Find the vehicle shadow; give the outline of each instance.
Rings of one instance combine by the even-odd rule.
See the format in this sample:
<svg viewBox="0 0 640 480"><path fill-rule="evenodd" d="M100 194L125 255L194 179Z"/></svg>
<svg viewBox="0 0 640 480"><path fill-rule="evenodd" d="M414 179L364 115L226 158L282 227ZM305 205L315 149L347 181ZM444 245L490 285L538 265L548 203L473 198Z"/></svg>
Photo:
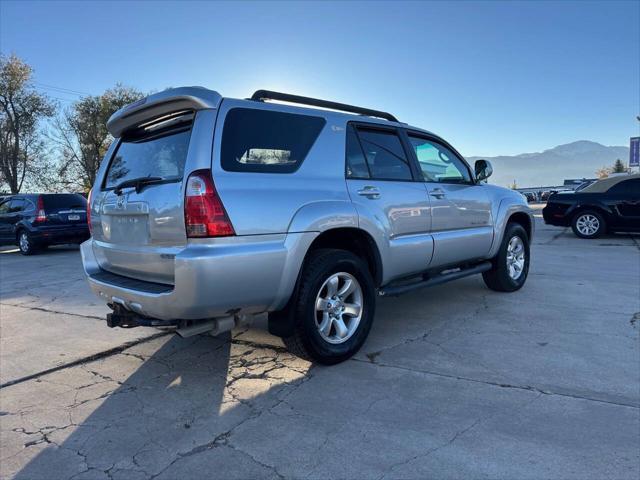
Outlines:
<svg viewBox="0 0 640 480"><path fill-rule="evenodd" d="M224 445L230 432L254 413L256 408L277 402L277 392L304 379L309 365L300 361L294 371L289 365L291 356L281 350L232 340L228 334L225 338L202 336L185 339L171 335L134 347L119 354L52 375L45 382L73 386L39 408L49 411L56 410L61 424L41 426L28 415L24 415L24 422L35 427L21 427L30 435L25 443L26 449L45 447L15 475L16 479L26 480L58 478L150 478L165 472L160 478L180 478L173 464L196 453L219 447L221 456L235 453ZM31 406L31 414L40 417Z"/></svg>
<svg viewBox="0 0 640 480"><path fill-rule="evenodd" d="M640 234L633 232L607 232L602 234L596 238L584 239L576 236L570 227L564 227L547 225L540 221L536 225L536 232L532 244L547 244L555 242L557 240L565 240L569 242L577 242L576 245L593 246L633 246L640 247Z"/></svg>
<svg viewBox="0 0 640 480"><path fill-rule="evenodd" d="M32 258L37 258L42 256L53 255L57 255L65 253L74 252L79 252L79 245L71 244L67 245L53 245L48 247L44 249L39 250L36 254L29 256ZM15 245L7 245L0 247L0 255L5 255L12 256L20 257L24 256L20 253L19 247Z"/></svg>

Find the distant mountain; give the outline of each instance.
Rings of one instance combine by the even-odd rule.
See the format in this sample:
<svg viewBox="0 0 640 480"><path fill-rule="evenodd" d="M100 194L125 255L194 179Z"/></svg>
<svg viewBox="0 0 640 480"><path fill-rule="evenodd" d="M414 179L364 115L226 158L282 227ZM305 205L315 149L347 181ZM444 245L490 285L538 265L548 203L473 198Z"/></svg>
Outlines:
<svg viewBox="0 0 640 480"><path fill-rule="evenodd" d="M489 160L492 164L494 172L488 183L507 187L515 181L518 187L562 185L564 179L573 178L594 178L596 170L604 166L611 166L619 157L626 165L629 157L629 148L624 146L607 146L591 141L583 140L557 146L539 153L525 153L513 156L482 157L474 156L466 158L472 165L475 160L482 158Z"/></svg>

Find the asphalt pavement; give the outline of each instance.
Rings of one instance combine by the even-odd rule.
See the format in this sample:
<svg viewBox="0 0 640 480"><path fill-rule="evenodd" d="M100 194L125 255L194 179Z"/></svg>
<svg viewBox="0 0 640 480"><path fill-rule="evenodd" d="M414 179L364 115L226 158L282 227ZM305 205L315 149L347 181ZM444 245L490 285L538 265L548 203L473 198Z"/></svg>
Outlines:
<svg viewBox="0 0 640 480"><path fill-rule="evenodd" d="M202 336L186 339L155 329L109 329L103 321L108 308L90 293L83 276L79 252L76 247L56 247L34 257L23 257L13 247L0 249L0 478L7 479L364 478L540 478L563 479L640 478L640 237L613 235L594 240L579 240L567 229L545 226L538 216L529 280L520 292L506 294L489 291L478 276L393 298L380 298L371 337L354 359L333 367L314 366L287 353L278 339L267 334L264 318L252 326L217 338Z"/></svg>

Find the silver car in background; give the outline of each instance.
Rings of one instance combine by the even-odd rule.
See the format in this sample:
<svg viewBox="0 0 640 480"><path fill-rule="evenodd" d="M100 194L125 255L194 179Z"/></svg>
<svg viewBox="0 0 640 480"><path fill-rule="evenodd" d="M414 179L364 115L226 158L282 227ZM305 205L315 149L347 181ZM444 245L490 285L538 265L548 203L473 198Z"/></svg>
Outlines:
<svg viewBox="0 0 640 480"><path fill-rule="evenodd" d="M352 356L363 344L374 320L376 296L396 295L480 272L491 289L508 292L522 288L529 270L529 247L535 222L521 194L483 182L491 173L490 163L479 159L473 171L451 145L433 133L401 123L388 113L348 105L262 90L249 99L222 98L217 92L195 86L165 90L119 110L107 123L115 140L106 154L90 196L88 209L92 238L81 246L83 262L90 286L114 310L107 318L110 327L174 326L181 335L226 331L256 314L269 313L269 331L281 337L292 352L320 363L333 364Z"/></svg>

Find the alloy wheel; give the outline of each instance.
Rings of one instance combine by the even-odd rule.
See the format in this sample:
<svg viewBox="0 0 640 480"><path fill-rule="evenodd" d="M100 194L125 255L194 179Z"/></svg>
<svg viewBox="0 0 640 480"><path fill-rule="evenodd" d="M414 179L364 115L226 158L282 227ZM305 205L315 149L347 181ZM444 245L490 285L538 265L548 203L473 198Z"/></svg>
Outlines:
<svg viewBox="0 0 640 480"><path fill-rule="evenodd" d="M525 256L526 254L523 240L518 236L513 236L510 240L507 247L507 254L506 261L508 273L511 279L516 280L521 276L525 265Z"/></svg>
<svg viewBox="0 0 640 480"><path fill-rule="evenodd" d="M327 342L333 344L343 343L350 339L356 331L362 317L363 309L363 291L357 279L351 274L344 272L340 272L332 275L323 283L316 298L315 307L315 319L319 334Z"/></svg>
<svg viewBox="0 0 640 480"><path fill-rule="evenodd" d="M596 234L600 227L600 222L597 217L591 214L585 214L577 218L576 224L576 228L582 235L587 236L592 236Z"/></svg>
<svg viewBox="0 0 640 480"><path fill-rule="evenodd" d="M20 249L24 252L27 252L29 249L29 239L26 233L24 233L24 232L20 234L19 241L19 245Z"/></svg>

